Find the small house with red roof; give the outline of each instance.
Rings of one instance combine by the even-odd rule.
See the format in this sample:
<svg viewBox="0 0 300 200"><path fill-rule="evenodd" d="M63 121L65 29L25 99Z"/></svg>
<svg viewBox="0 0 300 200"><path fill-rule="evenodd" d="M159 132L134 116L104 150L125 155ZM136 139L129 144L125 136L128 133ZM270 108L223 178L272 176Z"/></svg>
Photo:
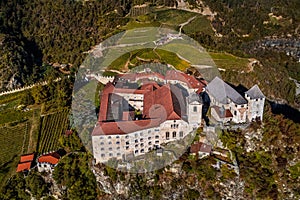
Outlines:
<svg viewBox="0 0 300 200"><path fill-rule="evenodd" d="M23 155L20 157L20 161L17 167L17 168L16 172L20 172L29 171L31 169L32 163L34 159L34 155L33 153L31 154L27 154Z"/></svg>
<svg viewBox="0 0 300 200"><path fill-rule="evenodd" d="M200 142L195 142L197 143L192 144L190 148L190 153L193 155L198 155L200 159L210 155L212 151L212 147L211 145Z"/></svg>
<svg viewBox="0 0 300 200"><path fill-rule="evenodd" d="M38 157L37 159L37 163L38 171L41 172L45 171L47 172L51 172L53 168L57 165L61 157L57 152L53 152L45 154L44 154Z"/></svg>

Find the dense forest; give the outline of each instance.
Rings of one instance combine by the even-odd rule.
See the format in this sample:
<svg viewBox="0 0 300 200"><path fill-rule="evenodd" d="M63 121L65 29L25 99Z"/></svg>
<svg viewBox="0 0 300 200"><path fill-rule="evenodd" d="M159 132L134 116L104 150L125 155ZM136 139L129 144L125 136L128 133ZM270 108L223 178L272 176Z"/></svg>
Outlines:
<svg viewBox="0 0 300 200"><path fill-rule="evenodd" d="M43 1L15 0L11 1L5 0L0 2L0 75L0 91L6 90L33 83L45 78L45 73L49 67L54 65L59 66L63 64L68 65L70 71L74 73L89 52L94 46L110 36L122 31L122 27L130 21L138 19L128 15L132 7L145 3L152 7L164 5L175 8L179 4L174 0L162 0L156 1L152 0L94 1L75 1L67 0ZM296 101L293 92L294 86L287 76L299 79L299 65L293 59L269 50L253 50L258 40L267 36L280 36L288 34L296 38L299 34L297 30L300 20L299 7L299 2L295 0L291 1L280 0L271 2L267 0L249 1L221 0L216 1L204 0L203 4L209 6L212 11L218 13L211 21L212 27L223 37L216 37L203 31L188 32L187 34L211 51L225 51L243 57L254 57L262 62L264 69L255 73L256 82L261 81L261 72L266 71L279 72L271 74L277 78L268 80L268 88L264 91L267 95L286 100L292 104ZM234 79L236 71L229 71L224 74L225 80L235 83L245 80L242 84L248 87L250 86L249 79L243 75L238 74L239 78ZM283 79L286 91L278 90L278 84L275 80ZM190 0L186 2L192 7L199 7L198 1ZM278 21L276 16L283 16ZM269 16L271 11L273 15Z"/></svg>

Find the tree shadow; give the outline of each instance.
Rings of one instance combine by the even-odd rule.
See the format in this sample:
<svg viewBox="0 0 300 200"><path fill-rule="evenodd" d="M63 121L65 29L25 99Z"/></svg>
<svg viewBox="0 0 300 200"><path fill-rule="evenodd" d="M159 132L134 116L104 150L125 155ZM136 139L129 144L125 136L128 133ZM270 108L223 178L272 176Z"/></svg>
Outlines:
<svg viewBox="0 0 300 200"><path fill-rule="evenodd" d="M294 108L289 105L285 104L278 104L278 103L267 100L268 103L270 104L272 113L275 114L282 114L284 117L289 119L295 122L296 123L300 123L300 114L299 110L298 110Z"/></svg>

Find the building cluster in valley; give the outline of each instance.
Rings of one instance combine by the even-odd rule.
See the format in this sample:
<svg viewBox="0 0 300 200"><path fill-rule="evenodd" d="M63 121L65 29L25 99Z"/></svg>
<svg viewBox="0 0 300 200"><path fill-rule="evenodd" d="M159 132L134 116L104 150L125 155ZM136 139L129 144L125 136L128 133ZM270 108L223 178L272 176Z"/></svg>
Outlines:
<svg viewBox="0 0 300 200"><path fill-rule="evenodd" d="M206 114L210 109L210 114L213 121L224 124L229 123L245 123L257 120L262 120L265 97L257 85L248 90L243 96L217 76L209 84L204 80L176 70L167 70L164 75L147 70L143 72L123 74L117 75L112 82L108 82L101 93L100 98L100 108L98 120L92 133L92 138L93 152L96 163L105 162L113 158L119 159L125 161L136 156L142 155L152 150L159 149L166 143L183 139L190 133L203 124L202 120L207 118ZM202 146L198 144L194 149L204 150L204 155L211 150L210 146Z"/></svg>

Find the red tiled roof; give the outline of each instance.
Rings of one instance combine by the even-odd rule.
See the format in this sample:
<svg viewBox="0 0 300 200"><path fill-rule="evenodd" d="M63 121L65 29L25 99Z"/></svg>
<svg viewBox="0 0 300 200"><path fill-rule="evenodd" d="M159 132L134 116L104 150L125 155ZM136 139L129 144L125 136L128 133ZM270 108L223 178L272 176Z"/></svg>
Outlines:
<svg viewBox="0 0 300 200"><path fill-rule="evenodd" d="M34 154L33 153L31 154L22 155L20 158L20 163L31 161L33 161L34 158Z"/></svg>
<svg viewBox="0 0 300 200"><path fill-rule="evenodd" d="M233 116L230 110L228 109L226 109L224 114L221 114L220 107L216 106L212 106L213 110L214 108L216 112L220 118L229 118L233 117Z"/></svg>
<svg viewBox="0 0 300 200"><path fill-rule="evenodd" d="M51 153L44 155L43 155L38 158L38 162L41 163L49 163L53 165L57 164L59 162L60 156L57 152L53 152L55 153Z"/></svg>
<svg viewBox="0 0 300 200"><path fill-rule="evenodd" d="M26 162L20 163L19 163L17 167L16 173L17 172L21 172L26 170L30 170L31 166L31 161Z"/></svg>
<svg viewBox="0 0 300 200"><path fill-rule="evenodd" d="M145 120L123 121L115 122L106 122L100 123L100 125L95 127L93 131L92 136L101 135L107 135L122 134L126 134L140 130L146 129L158 126L161 122L161 120L159 119L147 119Z"/></svg>
<svg viewBox="0 0 300 200"><path fill-rule="evenodd" d="M130 81L135 81L139 80L152 78L157 77L159 79L165 80L164 79L165 77L159 73L155 72L144 72L140 73L133 73L123 74L119 74L115 77L118 79L124 79Z"/></svg>
<svg viewBox="0 0 300 200"><path fill-rule="evenodd" d="M177 80L185 83L191 88L198 88L202 90L202 89L205 85L205 84L196 79L193 75L189 75L179 71L175 70L170 70L166 72L166 76L165 79L168 80Z"/></svg>
<svg viewBox="0 0 300 200"><path fill-rule="evenodd" d="M155 89L161 88L160 87L156 82L152 81L147 81L145 82L144 82L140 89L143 90L153 91Z"/></svg>
<svg viewBox="0 0 300 200"><path fill-rule="evenodd" d="M160 86L154 81L144 81L145 83L138 89L116 88L113 83L109 82L104 88L101 94L101 100L99 116L99 126L95 127L92 135L112 134L122 134L157 126L166 120L179 120L183 114L181 112L183 109L180 101L183 97L181 91L176 87L168 84ZM107 116L109 108L109 99L111 94L116 94L116 93L139 94L144 94L143 109L143 116L144 120L135 120L131 121L125 120L129 117L127 113L122 114L123 121L115 122L107 122ZM193 77L178 71L173 70L166 73L170 80L177 77L185 82L191 81L191 85L202 89L203 85L198 80ZM165 79L165 77L157 73L138 73L136 74L126 74L118 75L115 81L115 84L118 78L123 78L129 80L135 80L133 81L144 79L148 77L157 77L161 79Z"/></svg>
<svg viewBox="0 0 300 200"><path fill-rule="evenodd" d="M201 152L210 153L212 149L212 146L201 142L197 142L197 143L192 144L190 148L190 152L193 153L198 153L199 151Z"/></svg>
<svg viewBox="0 0 300 200"><path fill-rule="evenodd" d="M195 88L193 89L199 88L201 92L202 90L202 88L208 83L204 80L200 81L196 79L193 75L189 75L183 72L176 70L169 70L166 72L166 76L161 75L160 73L154 72L150 72L122 74L117 75L116 78L114 82L116 82L118 78L121 78L130 81L144 80L145 81L150 78L155 78L155 77L161 80L177 80L185 83L191 88Z"/></svg>
<svg viewBox="0 0 300 200"><path fill-rule="evenodd" d="M72 134L74 132L71 130L66 130L65 132L65 136L66 134L67 136Z"/></svg>
<svg viewBox="0 0 300 200"><path fill-rule="evenodd" d="M176 120L181 119L180 117L180 113L176 113L175 111L174 104L171 93L170 87L167 83L167 85L164 85L156 90L146 93L144 97L144 106L143 115L148 118L157 118L159 117L165 120Z"/></svg>

